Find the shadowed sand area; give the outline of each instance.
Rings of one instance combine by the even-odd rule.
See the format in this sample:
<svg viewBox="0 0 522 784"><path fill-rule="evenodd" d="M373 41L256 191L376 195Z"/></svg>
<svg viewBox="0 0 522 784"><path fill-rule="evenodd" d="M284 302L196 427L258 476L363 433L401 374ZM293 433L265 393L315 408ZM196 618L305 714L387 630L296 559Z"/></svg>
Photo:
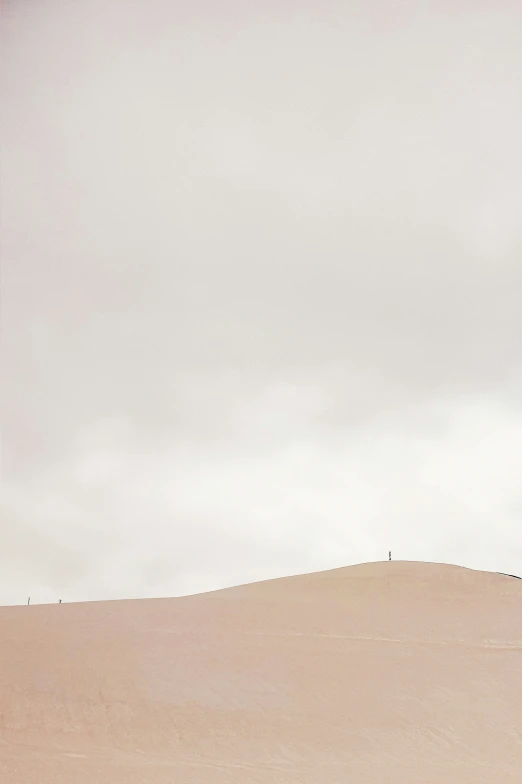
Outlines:
<svg viewBox="0 0 522 784"><path fill-rule="evenodd" d="M436 784L521 784L522 772L522 580L445 565L408 562L383 562L264 582L186 598L0 608L0 783L5 784L180 784L262 784Z"/></svg>

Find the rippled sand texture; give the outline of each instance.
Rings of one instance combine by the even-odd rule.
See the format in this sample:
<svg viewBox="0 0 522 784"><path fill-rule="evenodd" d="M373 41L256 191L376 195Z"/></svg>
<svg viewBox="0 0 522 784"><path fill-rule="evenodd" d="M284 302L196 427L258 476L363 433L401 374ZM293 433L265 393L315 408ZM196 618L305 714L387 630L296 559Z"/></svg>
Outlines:
<svg viewBox="0 0 522 784"><path fill-rule="evenodd" d="M0 608L0 783L5 784L226 784L265 783L276 784L519 784L522 780L522 580L445 565L403 562L384 562L265 582L187 598Z"/></svg>

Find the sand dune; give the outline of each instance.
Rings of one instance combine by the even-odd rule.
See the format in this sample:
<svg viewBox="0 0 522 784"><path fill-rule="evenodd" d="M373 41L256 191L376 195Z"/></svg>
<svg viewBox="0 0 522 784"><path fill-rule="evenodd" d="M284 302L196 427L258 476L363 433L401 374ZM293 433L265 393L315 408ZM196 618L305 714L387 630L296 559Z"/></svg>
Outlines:
<svg viewBox="0 0 522 784"><path fill-rule="evenodd" d="M250 782L273 784L500 784L522 782L522 581L510 577L436 564L384 562L265 582L187 598L0 608L0 783L5 784L172 784L242 784Z"/></svg>

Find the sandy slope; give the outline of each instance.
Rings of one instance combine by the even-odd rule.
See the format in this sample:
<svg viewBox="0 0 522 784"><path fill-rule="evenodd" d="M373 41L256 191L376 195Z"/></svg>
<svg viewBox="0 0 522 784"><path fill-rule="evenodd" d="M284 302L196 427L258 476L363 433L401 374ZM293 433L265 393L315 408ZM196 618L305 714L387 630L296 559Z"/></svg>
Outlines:
<svg viewBox="0 0 522 784"><path fill-rule="evenodd" d="M194 597L177 599L0 608L0 784L132 784L136 782L208 784L263 782L274 784L440 784L519 784L522 780L522 580L444 565L386 562L267 582Z"/></svg>

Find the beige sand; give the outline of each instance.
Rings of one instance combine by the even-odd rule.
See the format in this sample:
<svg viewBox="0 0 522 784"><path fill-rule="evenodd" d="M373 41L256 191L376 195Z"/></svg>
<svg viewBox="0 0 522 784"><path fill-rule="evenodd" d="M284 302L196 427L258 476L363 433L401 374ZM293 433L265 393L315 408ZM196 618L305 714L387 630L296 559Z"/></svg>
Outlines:
<svg viewBox="0 0 522 784"><path fill-rule="evenodd" d="M252 782L279 784L519 784L522 780L522 580L444 565L386 562L273 581L182 599L130 601L0 608L0 783L5 784L179 784L242 784Z"/></svg>

